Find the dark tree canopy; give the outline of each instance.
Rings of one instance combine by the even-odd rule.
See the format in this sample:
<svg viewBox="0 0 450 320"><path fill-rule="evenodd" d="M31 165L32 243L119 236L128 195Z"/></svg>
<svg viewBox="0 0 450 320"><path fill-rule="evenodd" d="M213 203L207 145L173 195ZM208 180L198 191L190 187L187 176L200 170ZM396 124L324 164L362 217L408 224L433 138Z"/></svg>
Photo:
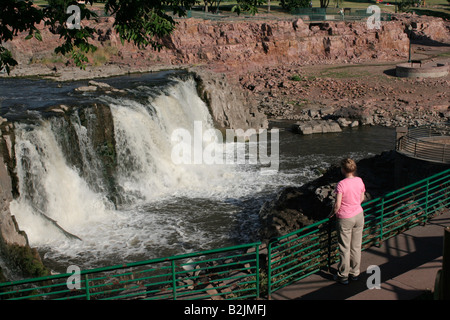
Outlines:
<svg viewBox="0 0 450 320"><path fill-rule="evenodd" d="M96 47L88 42L97 30L83 25L83 20L96 19L97 15L86 6L93 4L94 0L75 1L71 0L49 0L48 5L42 8L34 5L31 0L0 0L0 70L6 69L9 74L11 68L17 64L10 51L4 47L4 43L13 39L23 32L29 32L25 39L35 38L42 41L42 37L37 27L42 22L46 28L59 35L63 42L60 46L55 48L55 53L70 54L77 66L84 67L84 62L87 62L86 53L95 51ZM146 0L104 0L105 14L116 17L113 26L118 33L122 41L132 42L141 48L150 46L154 49L160 49L157 39L169 34L174 30L176 23L173 17L185 15L188 9L194 6L198 0L168 0L164 1ZM71 14L66 12L67 7L71 5L77 5L80 10L81 28L69 28L67 22ZM239 0L238 9L242 8L256 13L256 6L262 0Z"/></svg>

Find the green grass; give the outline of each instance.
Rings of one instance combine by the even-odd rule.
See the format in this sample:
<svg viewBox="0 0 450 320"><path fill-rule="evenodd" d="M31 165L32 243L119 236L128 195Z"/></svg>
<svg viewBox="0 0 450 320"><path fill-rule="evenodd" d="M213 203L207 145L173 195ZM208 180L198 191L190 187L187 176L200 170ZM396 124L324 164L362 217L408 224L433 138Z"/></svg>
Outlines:
<svg viewBox="0 0 450 320"><path fill-rule="evenodd" d="M446 0L425 0L425 6L418 8L411 8L409 12L415 12L420 15L428 15L440 17L446 19L450 19L450 6ZM351 0L347 1L343 1L339 6L343 8L365 9L371 5L376 4L375 0ZM394 5L387 6L386 3L395 4L395 0L389 1L390 0L385 0L378 4L382 12L392 13L396 11ZM280 8L279 1L270 1L270 13L274 15L283 15L287 13ZM220 7L220 11L225 12L231 12L232 7L237 4L237 0L231 0L229 1L222 1ZM268 14L268 8L267 4L258 6L258 12L261 14ZM34 3L41 6L47 5L49 1L43 0L35 0ZM94 3L94 9L101 9L104 7L104 3ZM312 0L313 7L320 7L320 0ZM329 8L335 8L337 3L333 0L330 0ZM202 6L198 5L196 9L198 10L202 10Z"/></svg>
<svg viewBox="0 0 450 320"><path fill-rule="evenodd" d="M350 72L346 70L338 71L334 71L328 70L323 72L318 76L322 77L326 77L335 79L354 78L358 78L368 76L372 75L371 74L371 73L365 70L360 70L357 72Z"/></svg>
<svg viewBox="0 0 450 320"><path fill-rule="evenodd" d="M320 71L317 77L324 78L326 77L331 78L339 79L350 78L357 78L369 76L373 74L366 70L365 66L355 65L351 65L349 66L340 66L330 67Z"/></svg>
<svg viewBox="0 0 450 320"><path fill-rule="evenodd" d="M418 8L414 8L407 11L412 12L414 12L419 15L425 15L439 17L441 18L450 20L450 10L448 9L436 9Z"/></svg>
<svg viewBox="0 0 450 320"><path fill-rule="evenodd" d="M439 57L450 57L450 52L443 52L445 53L440 53L436 55Z"/></svg>

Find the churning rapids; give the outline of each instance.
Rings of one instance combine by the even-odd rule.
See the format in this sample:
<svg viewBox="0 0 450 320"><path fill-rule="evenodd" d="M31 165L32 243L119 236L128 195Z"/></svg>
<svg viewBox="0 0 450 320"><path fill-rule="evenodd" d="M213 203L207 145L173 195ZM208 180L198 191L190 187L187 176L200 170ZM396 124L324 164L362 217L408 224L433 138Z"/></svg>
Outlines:
<svg viewBox="0 0 450 320"><path fill-rule="evenodd" d="M97 93L73 94L73 87L82 85L78 82L58 85L41 80L10 80L0 84L3 97L2 114L9 118L15 118L15 149L19 196L10 205L21 229L27 233L31 245L38 248L45 263L56 271L64 272L69 265L91 268L223 247L258 240L259 211L264 202L272 199L281 187L302 184L318 176L320 170L348 155L358 159L393 148L393 129L374 127L365 127L322 135L302 136L286 130L290 124L272 122L270 126L279 128L279 170L274 174L264 174L259 163L191 164L175 163L171 157L174 144L171 133L181 128L193 134L194 123L201 123L203 131L215 128L207 106L198 96L195 81L184 73L164 72L146 75L120 77L102 80L115 86L122 86L128 94L120 95ZM72 104L76 102L81 105L89 101L106 104L112 113L115 146L114 195L111 194L110 181L84 125L76 113L71 114L69 124L66 117L46 117L39 114L45 103ZM9 91L8 87L28 86L29 94ZM73 165L71 149L76 150L78 167ZM67 141L76 141L77 145L67 146ZM241 142L226 142L233 147ZM68 135L76 135L76 139L69 139Z"/></svg>

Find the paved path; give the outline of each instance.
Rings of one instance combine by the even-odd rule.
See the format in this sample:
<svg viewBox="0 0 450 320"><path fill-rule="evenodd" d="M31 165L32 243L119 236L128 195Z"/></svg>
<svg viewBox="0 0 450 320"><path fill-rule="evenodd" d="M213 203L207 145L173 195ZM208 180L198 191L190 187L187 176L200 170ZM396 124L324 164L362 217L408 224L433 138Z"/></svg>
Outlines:
<svg viewBox="0 0 450 320"><path fill-rule="evenodd" d="M418 226L406 232L384 242L380 248L372 247L362 252L362 263L361 276L358 281L351 282L347 286L335 282L332 275L336 269L336 264L332 266L331 273L327 271L321 271L287 287L279 290L272 295L272 300L406 300L415 299L427 292L433 291L437 272L442 266L442 260L444 228L450 226L450 210L434 218L426 226ZM381 276L381 288L369 290L366 283L371 274L366 273L367 267L371 265L379 265Z"/></svg>

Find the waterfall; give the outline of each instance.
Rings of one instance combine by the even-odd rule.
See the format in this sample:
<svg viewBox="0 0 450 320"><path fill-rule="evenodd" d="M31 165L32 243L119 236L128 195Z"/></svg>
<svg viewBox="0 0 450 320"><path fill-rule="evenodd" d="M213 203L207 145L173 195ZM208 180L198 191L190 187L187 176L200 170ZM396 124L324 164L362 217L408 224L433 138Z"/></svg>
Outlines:
<svg viewBox="0 0 450 320"><path fill-rule="evenodd" d="M73 234L77 226L95 222L105 218L108 211L112 206L101 193L97 193L90 188L87 182L74 167L69 166L61 145L57 143L55 123L59 120L54 118L33 126L17 124L15 149L17 162L16 167L19 184L20 197L11 203L11 211L16 217L21 227L26 231L31 243L38 243L59 240Z"/></svg>
<svg viewBox="0 0 450 320"><path fill-rule="evenodd" d="M184 80L176 79L162 88L142 86L132 89L124 96L102 94L96 98L109 109L112 123L98 118L100 113L87 106L76 108L63 116L48 117L31 124L15 124L15 150L19 195L11 204L11 212L15 215L21 229L27 233L31 245L41 248L45 253L43 258L67 264L97 265L102 261L106 263L167 255L184 250L197 250L211 242L228 236L238 210L235 199L258 191L265 186L253 169L231 164L210 164L174 163L172 156L174 145L173 132L182 129L193 137L200 135L202 146L212 142L200 134L205 132L216 132L207 105L198 97L195 80L189 78ZM96 134L102 130L106 132L110 128L114 135L108 141L98 141ZM225 143L218 139L213 142L214 148L224 150Z"/></svg>
<svg viewBox="0 0 450 320"><path fill-rule="evenodd" d="M180 81L175 85L168 88L161 94L155 98L151 98L144 104L131 99L122 99L109 101L114 121L117 156L118 163L117 174L118 184L129 199L125 199L127 203L134 202L141 200L147 201L187 190L205 192L208 179L214 177L219 178L223 172L216 166L204 166L182 165L174 163L171 158L173 143L171 136L173 131L180 128L186 129L193 134L195 120L201 123L205 130L214 128L212 119L205 104L195 93L195 82L190 79L186 81Z"/></svg>

